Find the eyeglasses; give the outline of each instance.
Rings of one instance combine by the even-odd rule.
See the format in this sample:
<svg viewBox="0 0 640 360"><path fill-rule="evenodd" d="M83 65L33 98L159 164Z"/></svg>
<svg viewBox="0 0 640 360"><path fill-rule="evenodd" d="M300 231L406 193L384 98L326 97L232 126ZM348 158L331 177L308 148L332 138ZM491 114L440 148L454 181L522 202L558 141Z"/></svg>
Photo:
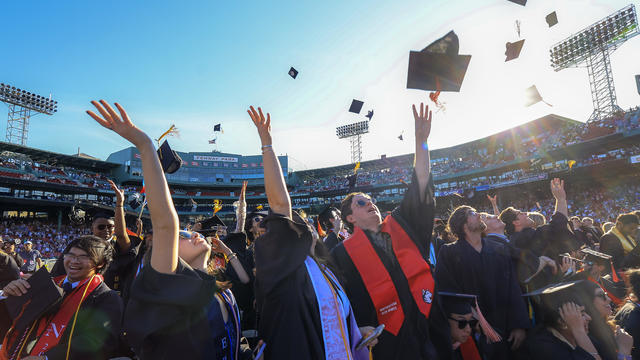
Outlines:
<svg viewBox="0 0 640 360"><path fill-rule="evenodd" d="M260 223L263 219L263 217L261 216L257 216L253 218L253 222L258 223Z"/></svg>
<svg viewBox="0 0 640 360"><path fill-rule="evenodd" d="M97 229L103 231L101 230L105 230L107 227L113 229L115 226L112 224L101 224L97 226Z"/></svg>
<svg viewBox="0 0 640 360"><path fill-rule="evenodd" d="M456 321L459 329L464 329L468 324L471 328L475 328L478 322L479 321L475 319L471 320L463 320L455 319L451 317L448 318L455 321Z"/></svg>
<svg viewBox="0 0 640 360"><path fill-rule="evenodd" d="M376 202L375 199L371 198L368 198L368 200L360 199L359 198L356 202L356 205L359 207L363 207L367 205L369 202L373 204L377 203Z"/></svg>
<svg viewBox="0 0 640 360"><path fill-rule="evenodd" d="M65 260L69 260L78 262L85 263L89 262L91 260L89 256L87 255L77 255L69 253L65 253L63 256Z"/></svg>
<svg viewBox="0 0 640 360"><path fill-rule="evenodd" d="M193 231L180 230L179 233L179 237L185 238L188 239L197 238L201 237L204 238L200 233Z"/></svg>

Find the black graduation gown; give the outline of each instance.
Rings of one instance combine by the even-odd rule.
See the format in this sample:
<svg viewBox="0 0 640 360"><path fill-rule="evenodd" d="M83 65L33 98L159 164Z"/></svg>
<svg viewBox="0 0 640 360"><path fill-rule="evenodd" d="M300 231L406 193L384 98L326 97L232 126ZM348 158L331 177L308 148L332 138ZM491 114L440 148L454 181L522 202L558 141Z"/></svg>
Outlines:
<svg viewBox="0 0 640 360"><path fill-rule="evenodd" d="M574 233L569 229L567 217L560 213L555 212L552 217L549 223L542 226L536 229L528 228L520 232L514 233L509 237L517 248L532 250L534 255L539 256L544 255L559 262L560 254L577 250L579 249L581 244Z"/></svg>
<svg viewBox="0 0 640 360"><path fill-rule="evenodd" d="M579 347L573 349L566 343L556 337L548 329L538 329L527 337L522 351L523 359L530 360L594 360L595 358L585 350Z"/></svg>
<svg viewBox="0 0 640 360"><path fill-rule="evenodd" d="M518 280L522 283L537 271L540 262L539 257L534 255L531 250L518 248L512 243L498 236L490 234L484 239L503 245L503 248L497 247L497 249L502 249L506 250L505 255L511 258L517 270Z"/></svg>
<svg viewBox="0 0 640 360"><path fill-rule="evenodd" d="M141 359L206 359L208 354L204 353L211 340L211 333L207 320L207 310L217 291L216 278L201 271L193 269L180 258L175 275L156 272L150 265L144 266L134 281L131 290L130 299L125 311L124 326L127 341Z"/></svg>
<svg viewBox="0 0 640 360"><path fill-rule="evenodd" d="M261 223L267 228L266 233L255 241L256 289L255 293L258 312L260 316L259 327L259 335L266 344L265 353L265 360L281 360L294 359L325 360L324 345L318 305L313 286L304 263L309 253L312 242L311 234L306 224L298 223L279 214L270 214Z"/></svg>
<svg viewBox="0 0 640 360"><path fill-rule="evenodd" d="M116 356L123 308L122 301L116 292L109 289L103 281L95 290L88 295L81 305L72 338L69 356L69 360L83 360L90 359L105 360ZM44 354L50 360L65 360L73 316L63 332L57 345ZM32 332L31 339L27 341L33 343L36 335Z"/></svg>
<svg viewBox="0 0 640 360"><path fill-rule="evenodd" d="M478 295L478 303L483 314L489 323L503 338L502 342L488 346L484 340L479 341L480 352L494 359L505 359L509 357L508 345L506 340L513 329L529 329L530 325L526 308L512 261L503 245L482 238L482 250L478 253L464 238L453 243L444 245L438 255L436 271L436 280L439 290L458 293Z"/></svg>
<svg viewBox="0 0 640 360"><path fill-rule="evenodd" d="M451 354L451 347L448 334L444 334L449 328L443 325L447 318L443 316L437 302L437 296L433 296L434 300L432 304L429 319L425 318L420 312L411 294L408 282L396 260L390 259L386 252L373 242L371 244L388 272L396 288L404 312L405 320L396 337L384 330L373 350L373 357L377 359L426 359L449 358ZM428 248L431 238L435 209L435 203L432 176L425 192L425 200L420 200L417 178L414 171L412 183L407 190L400 206L393 211L392 215L415 243L423 258L428 261ZM331 253L333 258L345 280L343 284L354 309L357 322L361 326L378 326L377 312L358 271L344 247L344 243L340 243ZM437 337L443 341L435 341L432 337ZM432 321L437 317L440 321Z"/></svg>
<svg viewBox="0 0 640 360"><path fill-rule="evenodd" d="M330 251L343 241L344 240L337 236L334 231L330 231L329 233L324 240L324 243L328 251Z"/></svg>
<svg viewBox="0 0 640 360"><path fill-rule="evenodd" d="M256 316L253 303L255 298L254 291L254 279L253 271L255 264L253 250L247 247L247 236L244 232L237 233L229 233L227 237L223 239L224 243L237 255L239 261L248 275L250 280L248 284L243 284L240 280L234 268L229 263L226 267L225 273L232 284L232 289L238 306L242 312L242 329L247 330L256 330Z"/></svg>
<svg viewBox="0 0 640 360"><path fill-rule="evenodd" d="M631 353L633 359L635 360L640 359L640 306L632 302L628 302L622 306L622 307L615 316L616 322L627 332L633 337L633 347Z"/></svg>
<svg viewBox="0 0 640 360"><path fill-rule="evenodd" d="M640 246L637 246L631 251L625 255L623 247L618 237L611 233L605 233L600 239L600 251L613 257L612 261L615 269L631 268L640 266Z"/></svg>
<svg viewBox="0 0 640 360"><path fill-rule="evenodd" d="M0 251L0 288L4 288L7 284L19 278L20 270L13 257L5 253Z"/></svg>

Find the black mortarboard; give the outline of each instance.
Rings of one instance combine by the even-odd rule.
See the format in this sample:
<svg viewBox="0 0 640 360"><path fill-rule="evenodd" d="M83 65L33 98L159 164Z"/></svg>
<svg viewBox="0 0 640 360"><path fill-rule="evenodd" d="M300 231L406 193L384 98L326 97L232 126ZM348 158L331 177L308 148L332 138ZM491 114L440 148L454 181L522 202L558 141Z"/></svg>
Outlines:
<svg viewBox="0 0 640 360"><path fill-rule="evenodd" d="M589 248L585 248L580 250L580 251L586 255L585 260L586 261L593 262L604 263L608 264L612 258L612 256L607 254L596 251Z"/></svg>
<svg viewBox="0 0 640 360"><path fill-rule="evenodd" d="M298 74L298 72L295 68L291 67L288 73L293 79L297 79L296 78Z"/></svg>
<svg viewBox="0 0 640 360"><path fill-rule="evenodd" d="M106 209L97 208L92 208L87 210L87 214L88 212L91 217L92 222L98 219L104 218L105 219L113 219L115 214L111 211L107 211Z"/></svg>
<svg viewBox="0 0 640 360"><path fill-rule="evenodd" d="M582 280L551 284L544 287L522 295L526 297L536 297L547 309L554 310L560 307L562 304L570 301L579 303L576 284L579 284Z"/></svg>
<svg viewBox="0 0 640 360"><path fill-rule="evenodd" d="M520 5L525 6L527 2L527 0L507 0L509 1Z"/></svg>
<svg viewBox="0 0 640 360"><path fill-rule="evenodd" d="M532 85L532 86L526 89L525 92L525 106L531 106L539 102L544 101L535 85Z"/></svg>
<svg viewBox="0 0 640 360"><path fill-rule="evenodd" d="M402 141L403 140L403 136L401 133L398 137L398 139Z"/></svg>
<svg viewBox="0 0 640 360"><path fill-rule="evenodd" d="M412 89L418 89L430 91L459 91L468 67L472 55L458 55L459 43L456 33L451 30L448 34L434 42L421 51L410 51L407 84L407 88Z"/></svg>
<svg viewBox="0 0 640 360"><path fill-rule="evenodd" d="M513 43L509 42L506 43L506 49L505 53L506 57L505 62L518 58L523 47L525 40L526 39L523 39Z"/></svg>
<svg viewBox="0 0 640 360"><path fill-rule="evenodd" d="M355 113L359 114L363 106L364 102L354 99L353 99L349 109L349 112Z"/></svg>
<svg viewBox="0 0 640 360"><path fill-rule="evenodd" d="M15 329L19 332L31 324L39 317L58 303L63 298L63 290L55 284L51 276L44 266L27 279L30 286L26 294L19 296L8 296L5 300L8 312L12 319L16 319ZM28 303L24 310L21 308Z"/></svg>
<svg viewBox="0 0 640 360"><path fill-rule="evenodd" d="M226 227L225 223L216 215L214 215L211 217L200 221L201 228L198 232L205 236L215 233L219 227Z"/></svg>
<svg viewBox="0 0 640 360"><path fill-rule="evenodd" d="M131 208L134 209L135 209L140 206L142 202L141 196L139 193L135 193L131 195L130 195L128 203Z"/></svg>
<svg viewBox="0 0 640 360"><path fill-rule="evenodd" d="M473 312L472 310L475 306L477 295L462 294L450 292L438 292L442 299L441 301L442 307L446 315L454 314L465 315Z"/></svg>
<svg viewBox="0 0 640 360"><path fill-rule="evenodd" d="M371 120L374 114L374 111L373 110L369 110L367 115L365 117L369 119L370 120Z"/></svg>
<svg viewBox="0 0 640 360"><path fill-rule="evenodd" d="M551 27L557 24L558 22L557 15L555 11L546 16L545 19L549 27Z"/></svg>
<svg viewBox="0 0 640 360"><path fill-rule="evenodd" d="M170 148L169 144L167 140L165 140L158 150L157 153L159 157L162 167L163 171L168 174L172 174L179 170L182 164L182 160L178 154Z"/></svg>

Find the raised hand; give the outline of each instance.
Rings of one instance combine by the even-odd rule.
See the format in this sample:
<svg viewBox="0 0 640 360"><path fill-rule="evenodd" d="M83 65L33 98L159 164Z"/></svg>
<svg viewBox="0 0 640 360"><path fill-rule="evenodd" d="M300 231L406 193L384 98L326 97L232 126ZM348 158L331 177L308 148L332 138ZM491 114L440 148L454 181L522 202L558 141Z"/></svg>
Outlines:
<svg viewBox="0 0 640 360"><path fill-rule="evenodd" d="M266 119L260 107L259 106L257 112L254 107L250 105L250 109L247 111L255 125L257 129L263 146L272 145L272 140L270 132L271 130L270 121L270 115L271 114L267 113Z"/></svg>
<svg viewBox="0 0 640 360"><path fill-rule="evenodd" d="M92 111L88 110L87 114L91 116L94 120L104 127L108 129L112 130L136 146L142 145L145 141L150 141L148 136L131 122L125 110L117 102L115 105L119 111L120 115L119 116L105 100L98 101L90 101L102 116L101 118Z"/></svg>
<svg viewBox="0 0 640 360"><path fill-rule="evenodd" d="M232 252L219 238L217 234L215 236L206 238L211 241L211 250L215 253L219 253L229 256Z"/></svg>
<svg viewBox="0 0 640 360"><path fill-rule="evenodd" d="M432 113L429 109L428 105L424 106L423 102L420 105L420 111L418 112L415 105L412 106L415 123L415 132L416 142L426 146L426 142L430 134L431 129Z"/></svg>
<svg viewBox="0 0 640 360"><path fill-rule="evenodd" d="M124 192L123 190L118 188L117 186L112 180L108 179L109 185L110 183L111 189L115 192L116 198L116 205L121 207L124 203Z"/></svg>
<svg viewBox="0 0 640 360"><path fill-rule="evenodd" d="M566 199L566 193L564 187L564 180L562 180L558 178L555 178L551 181L550 185L551 191L555 199Z"/></svg>
<svg viewBox="0 0 640 360"><path fill-rule="evenodd" d="M567 302L562 305L559 309L559 314L561 318L572 332L578 332L585 331L585 320L582 314L582 312L579 306L572 302Z"/></svg>
<svg viewBox="0 0 640 360"><path fill-rule="evenodd" d="M492 205L495 204L497 204L497 194L492 197L488 194L487 193L487 197L489 201L490 201Z"/></svg>

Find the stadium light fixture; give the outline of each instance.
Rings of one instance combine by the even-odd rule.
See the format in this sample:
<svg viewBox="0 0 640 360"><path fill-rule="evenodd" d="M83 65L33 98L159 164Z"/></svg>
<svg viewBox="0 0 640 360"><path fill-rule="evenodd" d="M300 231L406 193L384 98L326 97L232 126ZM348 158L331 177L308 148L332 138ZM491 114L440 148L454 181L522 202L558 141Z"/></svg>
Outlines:
<svg viewBox="0 0 640 360"><path fill-rule="evenodd" d="M369 132L369 121L362 121L346 125L340 126L336 128L336 134L339 139L349 138L351 147L351 159L352 163L360 162L362 153L362 143L361 136Z"/></svg>
<svg viewBox="0 0 640 360"><path fill-rule="evenodd" d="M57 112L57 101L15 87L4 83L0 83L0 102L6 103L9 108L5 141L22 145L26 145L28 134L29 120L33 112L51 115Z"/></svg>
<svg viewBox="0 0 640 360"><path fill-rule="evenodd" d="M631 4L610 15L551 47L550 56L551 65L554 70L558 71L586 63L589 75L594 109L589 121L595 121L609 117L615 112L620 110L617 103L610 62L610 53L614 51L623 43L640 33L638 26L635 5Z"/></svg>

